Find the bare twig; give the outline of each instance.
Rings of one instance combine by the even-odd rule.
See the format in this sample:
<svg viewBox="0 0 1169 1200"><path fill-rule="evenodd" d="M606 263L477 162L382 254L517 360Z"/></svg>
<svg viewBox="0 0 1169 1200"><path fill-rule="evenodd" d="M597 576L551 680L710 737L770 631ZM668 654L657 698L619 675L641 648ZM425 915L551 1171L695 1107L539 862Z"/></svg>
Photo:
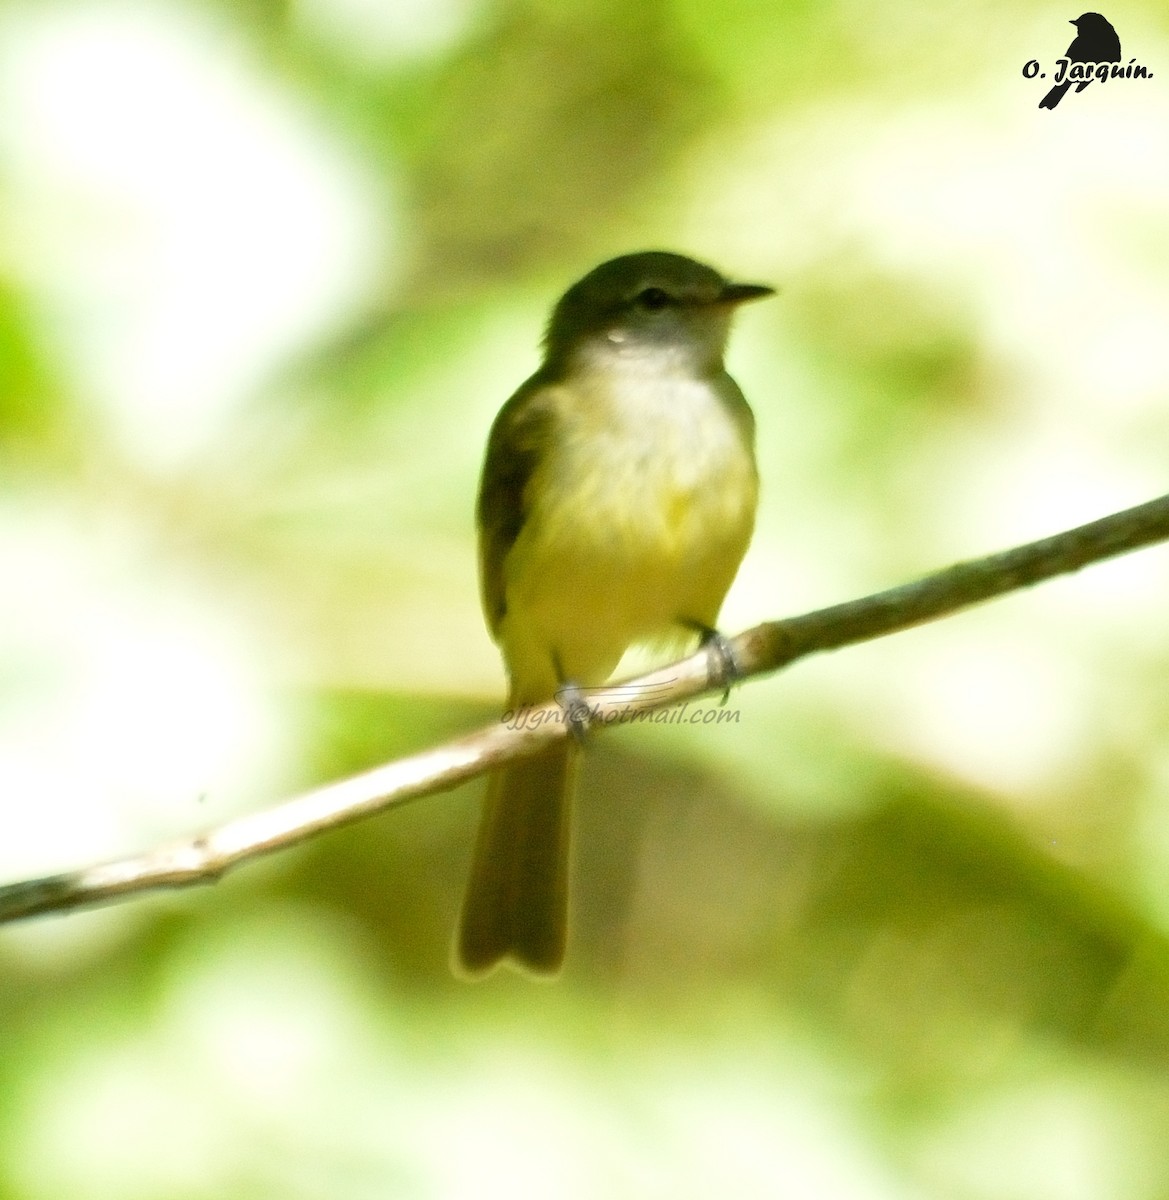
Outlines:
<svg viewBox="0 0 1169 1200"><path fill-rule="evenodd" d="M524 720L501 720L450 743L314 790L263 811L231 821L201 835L169 843L138 856L0 887L0 922L90 905L156 889L211 883L238 863L297 844L322 832L468 780L501 763L527 755L567 734L563 713L555 701L522 715ZM812 653L843 647L905 629L1026 586L1169 538L1169 495L1068 531L1000 553L951 567L908 584L808 614L758 625L731 640L740 678L770 673ZM703 652L620 686L590 693L589 704L595 726L625 720L699 696L719 685L711 676L708 655Z"/></svg>

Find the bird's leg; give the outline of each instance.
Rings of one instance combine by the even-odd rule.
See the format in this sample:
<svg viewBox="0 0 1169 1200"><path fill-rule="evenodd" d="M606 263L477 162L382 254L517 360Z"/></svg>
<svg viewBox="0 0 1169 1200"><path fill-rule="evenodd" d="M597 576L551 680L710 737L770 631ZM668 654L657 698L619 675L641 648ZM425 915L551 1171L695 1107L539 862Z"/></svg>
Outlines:
<svg viewBox="0 0 1169 1200"><path fill-rule="evenodd" d="M577 745L583 747L591 724L592 714L581 687L571 680L565 680L559 656L554 654L553 659L557 676L560 681L555 697L564 712L570 732Z"/></svg>
<svg viewBox="0 0 1169 1200"><path fill-rule="evenodd" d="M729 639L715 628L704 623L690 618L681 618L679 624L698 633L700 638L700 647L708 652L708 680L712 687L723 686L722 705L727 704L732 686L742 678L742 672Z"/></svg>

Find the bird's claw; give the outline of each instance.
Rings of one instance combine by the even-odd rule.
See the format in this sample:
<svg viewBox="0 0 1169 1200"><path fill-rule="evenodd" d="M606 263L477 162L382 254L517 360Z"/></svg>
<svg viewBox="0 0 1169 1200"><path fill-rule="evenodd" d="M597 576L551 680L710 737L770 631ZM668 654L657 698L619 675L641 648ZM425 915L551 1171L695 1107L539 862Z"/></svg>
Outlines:
<svg viewBox="0 0 1169 1200"><path fill-rule="evenodd" d="M700 622L688 621L684 623L700 634L700 647L707 651L708 661L708 681L712 688L721 686L724 690L719 704L724 705L728 702L731 689L742 677L743 672L737 659L730 639L714 628Z"/></svg>
<svg viewBox="0 0 1169 1200"><path fill-rule="evenodd" d="M561 685L556 694L556 698L564 712L569 731L578 745L583 746L591 725L592 714L581 687L570 682Z"/></svg>

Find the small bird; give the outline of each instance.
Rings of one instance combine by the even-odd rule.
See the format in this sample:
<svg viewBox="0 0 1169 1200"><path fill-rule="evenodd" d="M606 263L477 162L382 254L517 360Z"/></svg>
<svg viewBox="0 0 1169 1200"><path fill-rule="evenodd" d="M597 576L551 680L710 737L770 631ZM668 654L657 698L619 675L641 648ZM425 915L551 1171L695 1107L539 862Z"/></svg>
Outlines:
<svg viewBox="0 0 1169 1200"><path fill-rule="evenodd" d="M489 434L477 503L481 595L487 626L501 648L509 676L508 709L515 711L552 700L567 686L595 686L606 681L629 646L670 636L716 639L715 621L753 533L758 488L752 411L722 362L732 314L739 304L774 294L768 286L730 282L712 268L678 254L655 251L624 255L601 264L567 290L551 313L542 365L502 407ZM578 745L567 737L535 757L500 768L489 779L456 945L456 972L479 977L505 959L528 974L556 975L566 946L570 801Z"/></svg>
<svg viewBox="0 0 1169 1200"><path fill-rule="evenodd" d="M1119 38L1110 22L1099 13L1089 12L1069 22L1077 27L1077 32L1064 57L1073 63L1120 62L1122 57ZM1054 109L1072 85L1072 81L1066 81L1051 88L1039 104L1039 108ZM1076 91L1081 92L1087 87L1091 79L1076 82Z"/></svg>

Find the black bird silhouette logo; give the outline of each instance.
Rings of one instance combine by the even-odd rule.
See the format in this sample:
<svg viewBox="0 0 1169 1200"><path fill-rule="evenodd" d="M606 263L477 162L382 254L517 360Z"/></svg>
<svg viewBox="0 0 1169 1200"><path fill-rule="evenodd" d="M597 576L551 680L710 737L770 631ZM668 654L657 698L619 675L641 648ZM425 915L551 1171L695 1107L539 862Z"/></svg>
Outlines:
<svg viewBox="0 0 1169 1200"><path fill-rule="evenodd" d="M1122 57L1119 37L1110 22L1099 13L1088 12L1069 22L1076 26L1077 34L1069 46L1065 56L1069 63L1099 63L1120 62ZM1069 80L1052 87L1039 103L1039 108L1054 109L1073 85L1073 81ZM1082 92L1092 80L1085 79L1075 83L1076 92Z"/></svg>

